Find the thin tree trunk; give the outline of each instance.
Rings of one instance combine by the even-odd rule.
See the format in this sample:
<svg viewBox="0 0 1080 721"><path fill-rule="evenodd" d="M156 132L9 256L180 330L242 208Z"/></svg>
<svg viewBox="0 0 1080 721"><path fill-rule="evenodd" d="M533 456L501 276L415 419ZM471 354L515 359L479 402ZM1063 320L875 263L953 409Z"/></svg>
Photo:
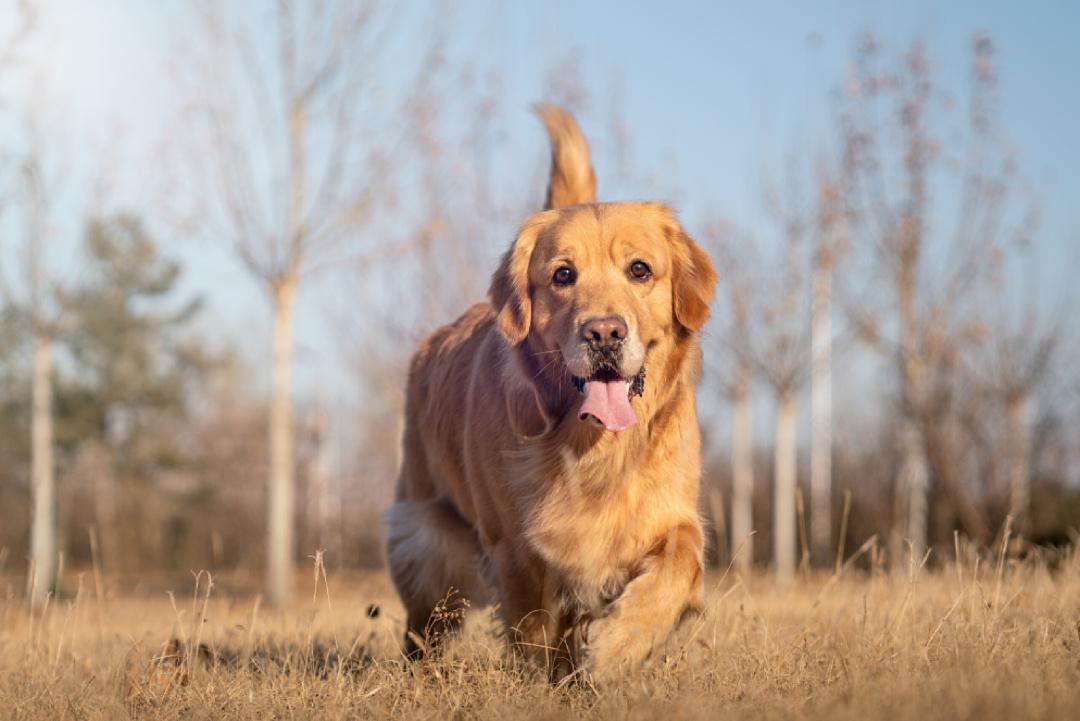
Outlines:
<svg viewBox="0 0 1080 721"><path fill-rule="evenodd" d="M778 580L787 581L793 578L796 567L796 450L795 427L795 404L794 393L788 389L781 389L778 394L774 467L775 479L774 517L774 555Z"/></svg>
<svg viewBox="0 0 1080 721"><path fill-rule="evenodd" d="M91 440L80 449L80 454L89 470L93 497L95 532L98 546L96 562L104 575L111 569L123 569L127 560L122 552L123 544L116 521L118 517L117 504L117 480L115 476L115 460L112 449L103 441Z"/></svg>
<svg viewBox="0 0 1080 721"><path fill-rule="evenodd" d="M908 484L910 488L908 534L912 544L912 551L915 562L921 561L927 547L929 476L924 446L921 436L916 432L910 445L918 447L909 457L910 469Z"/></svg>
<svg viewBox="0 0 1080 721"><path fill-rule="evenodd" d="M1030 533L1030 460L1031 450L1030 431L1028 423L1029 401L1027 394L1020 393L1008 398L1007 416L1009 439L1009 512L1013 519L1013 528L1022 533Z"/></svg>
<svg viewBox="0 0 1080 721"><path fill-rule="evenodd" d="M901 504L898 511L898 524L895 531L892 550L894 567L899 570L904 568L903 561L910 554L916 562L920 561L926 550L928 521L928 465L922 433L916 418L906 417L902 420L901 440L903 457L897 484L901 492L898 496ZM906 550L906 543L910 543L910 551Z"/></svg>
<svg viewBox="0 0 1080 721"><path fill-rule="evenodd" d="M900 439L902 458L897 481L899 498L905 503L898 511L899 524L894 529L892 549L894 568L904 568L900 562L904 555L904 534L911 545L911 554L918 563L925 552L927 542L929 473L927 453L921 420L924 406L923 361L918 342L915 302L915 279L918 254L918 230L912 227L907 232L912 234L901 251L897 282L900 328L901 430ZM913 190L913 196L922 196ZM909 225L914 226L914 221L909 221Z"/></svg>
<svg viewBox="0 0 1080 721"><path fill-rule="evenodd" d="M329 541L330 495L330 460L331 444L328 435L329 426L324 395L320 392L317 403L315 426L315 446L311 466L311 476L313 496L313 524L315 528L314 540L318 549L327 550Z"/></svg>
<svg viewBox="0 0 1080 721"><path fill-rule="evenodd" d="M288 6L283 3L278 6L285 23L282 38L282 57L291 99L289 109L289 199L287 247L289 259L283 274L275 279L272 287L274 320L273 343L273 371L270 428L270 495L268 529L268 594L271 604L278 607L287 605L291 597L295 527L294 522L295 487L294 470L292 387L292 317L300 263L306 238L303 220L306 206L306 159L304 139L306 120L306 110L303 97L295 95L293 71L295 62L291 18Z"/></svg>
<svg viewBox="0 0 1080 721"><path fill-rule="evenodd" d="M975 542L985 544L990 542L990 532L983 518L978 505L971 495L963 469L962 456L956 436L958 431L948 420L934 419L931 415L922 434L928 459L928 466L940 482L945 498L956 518L947 520L951 524L958 519L963 531ZM952 529L950 525L945 535L950 534Z"/></svg>
<svg viewBox="0 0 1080 721"><path fill-rule="evenodd" d="M55 587L56 540L55 536L53 434L51 373L52 369L52 340L40 331L35 334L34 344L32 384L31 472L33 498L33 510L31 540L31 554L33 569L29 583L30 600L35 605L43 604Z"/></svg>
<svg viewBox="0 0 1080 721"><path fill-rule="evenodd" d="M927 546L929 470L923 422L925 410L925 357L920 338L920 327L916 304L919 264L922 249L927 185L927 169L929 142L923 123L931 86L925 75L925 58L917 50L908 61L912 84L910 96L905 98L905 111L902 116L905 139L906 196L895 236L884 240L894 245L897 263L895 279L900 339L901 431L902 459L898 481L903 491L898 496L906 498L906 534L916 563L920 562ZM902 549L894 547L893 568L901 569Z"/></svg>
<svg viewBox="0 0 1080 721"><path fill-rule="evenodd" d="M279 282L273 289L273 312L274 316L273 347L272 392L269 435L270 449L269 507L268 516L268 566L267 589L270 602L279 608L290 601L292 587L294 483L292 419L292 318L296 287L296 278L288 277Z"/></svg>
<svg viewBox="0 0 1080 721"><path fill-rule="evenodd" d="M832 286L831 267L820 260L815 269L813 281L813 312L811 330L811 405L812 411L811 440L811 543L813 556L820 562L828 562L833 552L831 511L832 485L832 415L831 370L832 334L830 309Z"/></svg>
<svg viewBox="0 0 1080 721"><path fill-rule="evenodd" d="M738 553L735 562L738 569L745 574L751 570L753 562L753 518L752 503L754 487L752 409L750 390L751 369L745 363L740 366L734 402L732 467L733 479L730 546L732 553Z"/></svg>

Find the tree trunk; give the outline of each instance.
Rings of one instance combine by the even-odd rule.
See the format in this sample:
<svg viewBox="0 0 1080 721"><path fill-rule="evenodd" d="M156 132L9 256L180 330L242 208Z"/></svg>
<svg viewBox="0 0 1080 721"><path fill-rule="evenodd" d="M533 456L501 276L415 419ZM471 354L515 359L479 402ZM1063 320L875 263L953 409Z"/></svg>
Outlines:
<svg viewBox="0 0 1080 721"><path fill-rule="evenodd" d="M738 554L735 560L736 567L745 574L751 570L753 562L753 520L752 503L754 487L752 409L749 383L752 370L745 363L740 366L733 411L732 464L733 482L731 520L731 551Z"/></svg>
<svg viewBox="0 0 1080 721"><path fill-rule="evenodd" d="M813 281L813 310L811 330L811 405L812 411L811 436L811 544L813 556L820 562L828 562L832 553L832 526L831 515L832 481L831 458L832 450L831 336L831 269L826 263L819 263L815 269Z"/></svg>
<svg viewBox="0 0 1080 721"><path fill-rule="evenodd" d="M125 538L121 538L117 502L118 498L113 450L102 440L92 439L80 445L77 463L81 472L87 473L93 501L94 532L95 536L94 561L97 565L97 570L104 580L111 569L124 569L129 558L123 552Z"/></svg>
<svg viewBox="0 0 1080 721"><path fill-rule="evenodd" d="M897 498L903 501L897 512L898 523L894 526L891 553L895 569L903 568L905 534L916 562L920 562L927 546L929 470L922 418L924 407L924 364L918 337L915 303L916 273L920 236L914 220L909 219L907 232L912 236L906 240L900 255L900 264L896 281L900 329L901 430L900 441L902 458L897 481ZM921 197L921 191L911 191L914 197Z"/></svg>
<svg viewBox="0 0 1080 721"><path fill-rule="evenodd" d="M35 606L43 604L55 587L56 550L55 527L52 398L51 374L52 370L52 340L40 332L35 333L32 378L31 478L33 497L33 510L31 540L31 555L33 571L28 581L30 600Z"/></svg>
<svg viewBox="0 0 1080 721"><path fill-rule="evenodd" d="M1013 529L1021 533L1030 533L1030 460L1031 450L1030 431L1028 423L1029 401L1027 394L1019 393L1008 398L1007 410L1009 457L1009 512L1013 519Z"/></svg>
<svg viewBox="0 0 1080 721"><path fill-rule="evenodd" d="M963 531L975 542L985 545L991 541L989 530L982 516L978 503L972 498L963 468L963 457L954 420L937 418L930 414L922 431L929 467L940 482L947 504L955 517L948 520L949 525L958 520ZM952 532L951 524L945 534L945 538Z"/></svg>
<svg viewBox="0 0 1080 721"><path fill-rule="evenodd" d="M784 389L778 392L774 467L775 479L774 520L774 555L778 580L787 581L793 578L796 566L797 549L796 542L796 453L795 424L795 401L793 391Z"/></svg>
<svg viewBox="0 0 1080 721"><path fill-rule="evenodd" d="M910 94L904 98L904 112L901 119L905 137L906 194L895 235L883 239L892 249L896 263L895 283L899 328L899 365L901 396L901 439L902 459L898 477L898 497L906 499L906 536L916 563L921 561L927 544L929 473L923 421L925 417L925 382L926 356L921 339L930 317L921 326L916 305L919 265L923 240L930 141L923 125L931 85L925 74L927 63L917 49L908 62L911 86ZM902 569L902 530L894 528L893 568Z"/></svg>
<svg viewBox="0 0 1080 721"><path fill-rule="evenodd" d="M905 568L904 561L910 554L917 564L925 553L927 541L929 473L925 445L917 419L907 416L902 420L901 440L903 456L897 482L899 507L891 550L894 567L899 570ZM906 543L910 543L910 551L907 550Z"/></svg>
<svg viewBox="0 0 1080 721"><path fill-rule="evenodd" d="M269 482L267 594L271 604L280 608L289 602L292 588L294 486L294 473L292 387L292 318L296 288L296 278L287 276L273 287L273 312L274 316L272 386L269 435L270 447L270 475Z"/></svg>
<svg viewBox="0 0 1080 721"><path fill-rule="evenodd" d="M330 490L330 482L331 444L328 435L329 424L324 397L321 391L318 398L313 431L314 447L310 465L311 499L311 509L310 518L315 548L326 551L329 547L329 524L331 503Z"/></svg>

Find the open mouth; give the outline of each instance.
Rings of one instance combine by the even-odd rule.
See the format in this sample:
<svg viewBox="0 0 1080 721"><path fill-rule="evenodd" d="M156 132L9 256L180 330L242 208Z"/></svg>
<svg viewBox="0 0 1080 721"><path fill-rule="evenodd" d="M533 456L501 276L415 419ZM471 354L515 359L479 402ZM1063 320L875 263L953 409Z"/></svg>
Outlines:
<svg viewBox="0 0 1080 721"><path fill-rule="evenodd" d="M637 423L637 419L630 404L630 399L643 394L645 379L645 371L644 367L636 374L629 378L622 377L613 367L603 366L592 374L589 378L572 377L572 381L577 390L585 396L579 412L579 419L595 423L610 431L617 432L631 427Z"/></svg>

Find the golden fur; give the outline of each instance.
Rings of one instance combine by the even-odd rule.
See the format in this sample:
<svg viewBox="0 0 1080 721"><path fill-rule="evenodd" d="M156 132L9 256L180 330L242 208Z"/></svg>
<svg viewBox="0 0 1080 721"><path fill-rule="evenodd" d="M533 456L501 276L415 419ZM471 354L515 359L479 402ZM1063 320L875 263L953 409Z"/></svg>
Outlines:
<svg viewBox="0 0 1080 721"><path fill-rule="evenodd" d="M548 106L539 110L552 141L552 170L546 210L527 219L492 279L489 302L476 305L426 339L410 363L402 464L394 505L388 513L388 558L392 576L407 612L406 650L417 657L460 623L462 597L474 606L495 602L515 649L545 660L554 678L580 665L600 679L646 658L686 611L701 607L703 532L697 509L700 474L699 432L693 395L701 361L697 333L707 318L716 276L707 254L686 234L670 210L659 203L595 203L595 182L586 143L569 113ZM570 381L585 361L576 341L583 318L617 313L629 327L622 361L628 378L643 364L647 372L643 394L631 400L638 424L616 434L577 419L582 397ZM554 268L569 261L578 270L571 288L552 284ZM649 264L652 276L640 283L627 276L627 264L639 259Z"/></svg>

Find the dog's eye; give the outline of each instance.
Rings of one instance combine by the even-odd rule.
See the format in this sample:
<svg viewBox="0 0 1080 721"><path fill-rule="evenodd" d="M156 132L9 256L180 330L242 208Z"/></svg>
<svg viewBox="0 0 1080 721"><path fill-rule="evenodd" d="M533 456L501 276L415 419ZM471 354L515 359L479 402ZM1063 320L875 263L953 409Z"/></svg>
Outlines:
<svg viewBox="0 0 1080 721"><path fill-rule="evenodd" d="M652 274L651 268L644 261L637 260L630 264L629 270L631 277L637 280L647 280Z"/></svg>
<svg viewBox="0 0 1080 721"><path fill-rule="evenodd" d="M560 266L555 272L552 279L554 284L557 286L567 286L573 283L576 278L576 273L570 266Z"/></svg>

